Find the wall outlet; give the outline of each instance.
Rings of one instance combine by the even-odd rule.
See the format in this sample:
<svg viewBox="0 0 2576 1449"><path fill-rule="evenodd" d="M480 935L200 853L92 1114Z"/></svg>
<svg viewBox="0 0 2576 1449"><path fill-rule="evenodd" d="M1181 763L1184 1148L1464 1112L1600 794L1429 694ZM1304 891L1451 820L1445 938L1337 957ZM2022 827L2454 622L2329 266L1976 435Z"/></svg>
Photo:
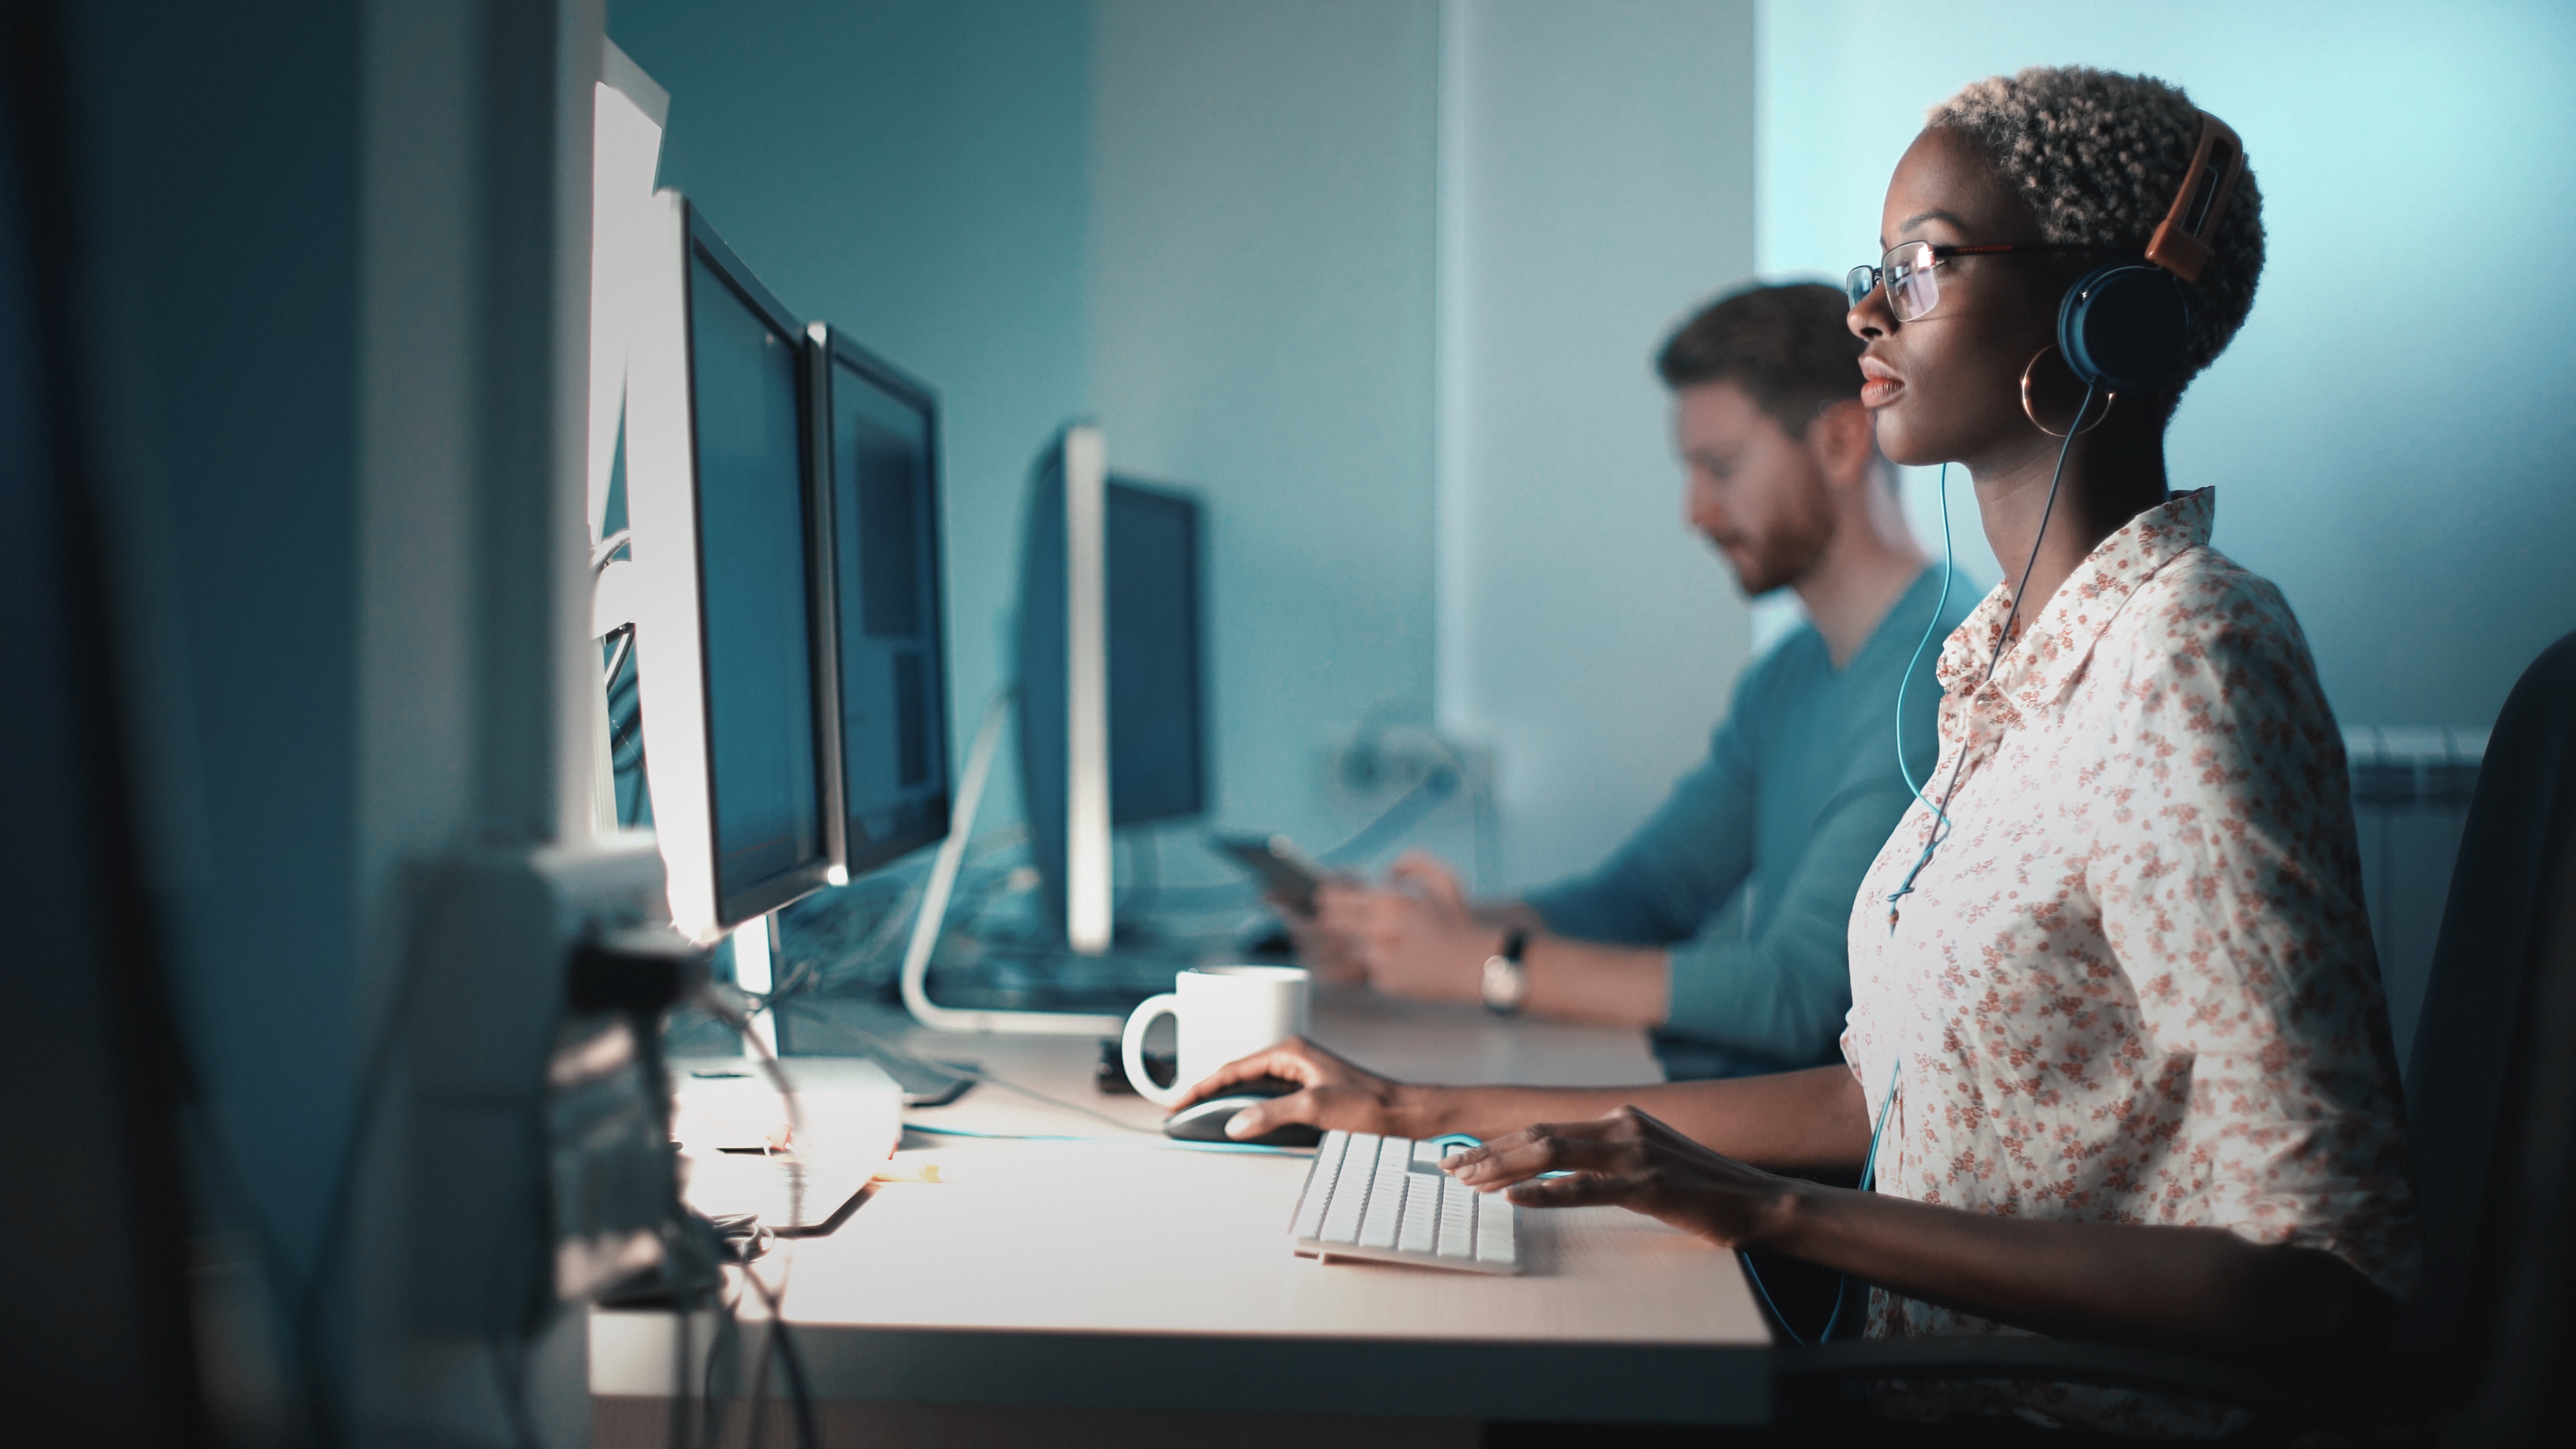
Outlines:
<svg viewBox="0 0 2576 1449"><path fill-rule="evenodd" d="M1490 796L1495 771L1490 746L1452 741L1435 730L1421 725L1364 724L1329 736L1318 751L1322 798L1335 805L1383 806L1411 792L1444 771L1459 776L1453 788L1460 797Z"/></svg>

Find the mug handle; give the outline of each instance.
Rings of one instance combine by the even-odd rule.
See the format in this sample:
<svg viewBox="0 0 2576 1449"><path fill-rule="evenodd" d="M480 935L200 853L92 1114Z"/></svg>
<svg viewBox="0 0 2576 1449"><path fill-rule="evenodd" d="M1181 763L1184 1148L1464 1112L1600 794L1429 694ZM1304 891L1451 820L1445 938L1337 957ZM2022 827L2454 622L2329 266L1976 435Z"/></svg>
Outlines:
<svg viewBox="0 0 2576 1449"><path fill-rule="evenodd" d="M1178 1020L1180 1013L1180 999L1174 992L1151 997L1137 1007L1125 1025L1121 1045L1122 1064L1130 1084L1139 1095L1165 1108L1176 1105L1192 1083L1182 1080L1177 1073L1169 1088L1156 1085L1146 1070L1143 1058L1143 1045L1146 1032L1158 1017L1168 1013Z"/></svg>

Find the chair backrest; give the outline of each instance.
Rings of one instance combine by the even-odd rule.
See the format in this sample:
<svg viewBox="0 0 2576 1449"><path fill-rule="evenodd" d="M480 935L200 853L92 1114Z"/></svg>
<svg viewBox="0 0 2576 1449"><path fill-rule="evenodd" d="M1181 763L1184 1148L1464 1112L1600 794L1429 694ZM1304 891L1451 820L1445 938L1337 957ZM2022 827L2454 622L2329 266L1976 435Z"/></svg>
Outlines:
<svg viewBox="0 0 2576 1449"><path fill-rule="evenodd" d="M2567 1119L2569 1075L2558 1062L2576 1039L2576 992L2566 988L2571 943L2576 943L2576 633L2546 649L2518 681L2496 722L2464 828L2405 1081L2425 1250L2424 1284L2409 1309L2404 1338L2411 1352L2439 1369L2441 1398L2457 1404L2492 1360L2516 1276L2534 1271L2532 1240L2551 1225L2530 1221L2534 1184L2564 1182L2569 1144L2532 1144L2529 1128Z"/></svg>

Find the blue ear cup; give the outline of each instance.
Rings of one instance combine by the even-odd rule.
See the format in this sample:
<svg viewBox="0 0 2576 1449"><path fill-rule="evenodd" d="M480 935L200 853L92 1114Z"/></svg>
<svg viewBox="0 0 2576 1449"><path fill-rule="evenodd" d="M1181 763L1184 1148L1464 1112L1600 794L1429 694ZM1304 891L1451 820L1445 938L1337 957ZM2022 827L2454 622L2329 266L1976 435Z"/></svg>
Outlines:
<svg viewBox="0 0 2576 1449"><path fill-rule="evenodd" d="M2077 378L2108 393L2154 390L2178 379L2189 326L2189 310L2180 280L2163 268L2121 262L2100 268L2084 276L2064 296L2058 322L2058 347Z"/></svg>

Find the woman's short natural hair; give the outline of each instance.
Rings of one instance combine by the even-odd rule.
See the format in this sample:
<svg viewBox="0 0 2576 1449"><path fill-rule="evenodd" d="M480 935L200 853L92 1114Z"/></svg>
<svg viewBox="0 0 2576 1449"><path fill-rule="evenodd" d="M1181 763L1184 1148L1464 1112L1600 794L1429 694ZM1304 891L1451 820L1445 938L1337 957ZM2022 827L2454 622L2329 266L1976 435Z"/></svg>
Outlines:
<svg viewBox="0 0 2576 1449"><path fill-rule="evenodd" d="M2139 256L2181 186L2200 132L2199 114L2183 89L2152 77L2070 66L2033 68L1972 83L1928 112L1927 128L1953 130L1971 141L2038 220L2044 242L2087 244ZM2250 169L2241 177L2214 238L2214 254L2197 283L2188 289L2192 320L2183 360L2183 380L2196 376L2226 347L2249 313L2265 256L2260 194Z"/></svg>
<svg viewBox="0 0 2576 1449"><path fill-rule="evenodd" d="M1655 364L1664 384L1675 391L1719 381L1734 383L1791 436L1802 439L1811 420L1828 405L1857 398L1863 381L1858 362L1863 343L1847 327L1848 302L1841 290L1818 282L1748 287L1725 295L1701 309L1666 339Z"/></svg>

